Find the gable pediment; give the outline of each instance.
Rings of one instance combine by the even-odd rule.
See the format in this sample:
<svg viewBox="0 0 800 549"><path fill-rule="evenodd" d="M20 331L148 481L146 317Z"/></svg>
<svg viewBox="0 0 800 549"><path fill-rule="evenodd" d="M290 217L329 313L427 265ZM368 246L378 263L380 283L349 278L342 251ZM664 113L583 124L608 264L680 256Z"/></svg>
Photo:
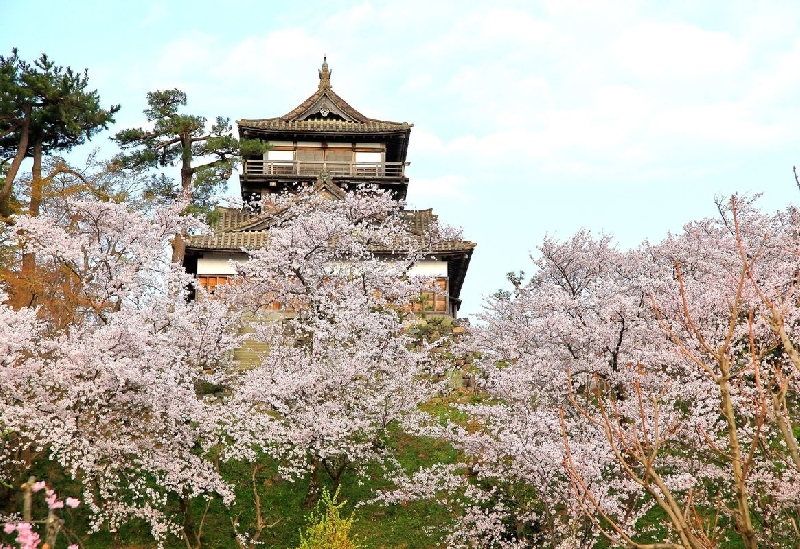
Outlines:
<svg viewBox="0 0 800 549"><path fill-rule="evenodd" d="M330 78L331 73L325 60L319 72L320 81L317 91L294 109L280 118L286 122L296 122L308 120L336 120L354 123L365 123L370 120L355 109L335 93L331 87Z"/></svg>
<svg viewBox="0 0 800 549"><path fill-rule="evenodd" d="M328 93L327 89L321 94L315 98L307 108L292 118L291 121L297 121L313 119L330 120L341 120L349 122L361 122L356 117L349 113L340 105L341 101L337 101L338 97L331 97L332 93Z"/></svg>

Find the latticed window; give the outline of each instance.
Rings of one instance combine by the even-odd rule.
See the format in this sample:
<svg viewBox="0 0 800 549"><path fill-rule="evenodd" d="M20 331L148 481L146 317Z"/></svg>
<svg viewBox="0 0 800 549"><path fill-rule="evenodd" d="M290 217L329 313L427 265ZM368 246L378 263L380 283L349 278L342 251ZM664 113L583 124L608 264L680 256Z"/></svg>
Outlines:
<svg viewBox="0 0 800 549"><path fill-rule="evenodd" d="M204 288L209 294L213 294L217 286L228 284L231 277L230 275L198 275L197 279L198 281L198 285Z"/></svg>
<svg viewBox="0 0 800 549"><path fill-rule="evenodd" d="M445 313L447 312L448 293L447 278L441 277L437 277L432 284L435 291L429 292L423 292L420 296L419 301L414 304L414 311Z"/></svg>

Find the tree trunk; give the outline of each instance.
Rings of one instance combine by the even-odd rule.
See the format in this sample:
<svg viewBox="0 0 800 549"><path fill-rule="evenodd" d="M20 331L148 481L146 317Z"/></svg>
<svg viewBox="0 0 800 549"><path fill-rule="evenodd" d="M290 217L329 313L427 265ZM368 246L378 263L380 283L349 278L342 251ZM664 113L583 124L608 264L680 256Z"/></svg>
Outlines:
<svg viewBox="0 0 800 549"><path fill-rule="evenodd" d="M34 144L31 189L31 197L29 207L29 215L34 216L38 216L40 212L40 208L43 196L43 188L44 182L42 176L42 164L43 146L42 139L40 136Z"/></svg>
<svg viewBox="0 0 800 549"><path fill-rule="evenodd" d="M322 464L326 472L333 482L333 491L335 491L339 488L342 476L349 464L348 458L342 458L341 463L336 463L336 461L330 462L324 459L322 460Z"/></svg>
<svg viewBox="0 0 800 549"><path fill-rule="evenodd" d="M185 242L184 235L180 233L176 234L171 243L172 247L172 261L175 263L183 263L183 261L185 254L186 243Z"/></svg>
<svg viewBox="0 0 800 549"><path fill-rule="evenodd" d="M191 499L187 496L182 495L179 499L179 508L182 515L182 527L185 540L190 547L193 540L198 544L194 547L200 547L200 542L194 528L194 521L191 506Z"/></svg>
<svg viewBox="0 0 800 549"><path fill-rule="evenodd" d="M33 306L36 300L36 286L35 282L36 272L36 255L29 252L22 255L22 263L18 282L15 286L10 302L13 307L17 308ZM42 141L39 137L34 145L31 188L31 198L28 212L30 216L38 216L43 195L42 162Z"/></svg>
<svg viewBox="0 0 800 549"><path fill-rule="evenodd" d="M722 413L727 423L727 433L729 442L731 462L734 479L734 487L737 503L737 512L734 517L738 531L742 538L742 543L746 549L755 549L757 545L756 537L750 514L748 494L746 485L745 466L739 441L735 415L729 383L730 375L730 362L728 356L722 350L718 360L721 374L717 382L720 390Z"/></svg>
<svg viewBox="0 0 800 549"><path fill-rule="evenodd" d="M180 198L190 203L193 195L192 182L194 169L191 165L192 161L191 138L190 134L182 135L182 146L181 185ZM172 241L172 262L182 264L185 254L185 238L187 235L183 233L178 233Z"/></svg>
<svg viewBox="0 0 800 549"><path fill-rule="evenodd" d="M192 140L190 132L185 134L181 135L182 156L181 173L181 196L187 200L191 201L192 197L192 190L191 185L194 172L192 165Z"/></svg>
<svg viewBox="0 0 800 549"><path fill-rule="evenodd" d="M310 509L314 507L319 499L319 497L321 490L319 474L320 470L320 465L319 460L314 457L310 457L313 466L308 489L304 502L306 507Z"/></svg>
<svg viewBox="0 0 800 549"><path fill-rule="evenodd" d="M0 190L0 215L7 218L13 213L9 201L13 188L13 184L21 164L25 157L28 147L31 112L32 107L29 105L26 110L25 116L22 124L20 128L20 138L15 156L6 174L3 186Z"/></svg>

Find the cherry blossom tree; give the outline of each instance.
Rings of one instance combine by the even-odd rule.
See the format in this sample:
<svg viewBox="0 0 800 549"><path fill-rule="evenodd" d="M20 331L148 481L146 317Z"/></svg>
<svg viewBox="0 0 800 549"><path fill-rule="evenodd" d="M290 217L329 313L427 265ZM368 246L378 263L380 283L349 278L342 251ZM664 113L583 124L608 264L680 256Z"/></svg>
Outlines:
<svg viewBox="0 0 800 549"><path fill-rule="evenodd" d="M26 309L15 310L4 303L8 296L0 291L0 357L0 370L6 375L18 364L37 352L39 337L42 330L42 324L36 317L36 310ZM18 434L6 428L4 418L5 413L0 413L0 482L4 486L10 486L15 479L14 473L25 468L22 451L26 443L20 440Z"/></svg>
<svg viewBox="0 0 800 549"><path fill-rule="evenodd" d="M767 306L776 299L793 299L796 274L797 243L795 235L798 218L794 209L766 217L747 200L734 197L729 204L720 204L720 218L686 225L684 233L652 248L651 255L673 270L661 293L651 292L652 307L668 342L665 359L637 366L637 377L628 389L630 399L609 399L607 392L595 391L598 403L592 413L587 406L576 406L583 416L603 431L609 449L627 480L640 488L639 501L662 508L666 532L652 538L670 547L704 547L718 545L730 537L739 538L744 547L783 546L797 537L797 507L785 494L797 492L798 470L789 450L796 443L789 425L797 419L780 396L796 389L784 373L793 368L776 323L775 309ZM598 528L614 541L632 546L648 545L632 523L626 527L615 517L607 515L595 491L586 490L570 456L565 460L577 499ZM676 359L673 368L665 372L663 365L670 356Z"/></svg>
<svg viewBox="0 0 800 549"><path fill-rule="evenodd" d="M395 464L385 441L389 425L401 425L419 413L418 406L436 392L427 345L415 341L407 330L415 322L410 310L422 291L431 291L431 280L407 275L414 262L423 258L437 238L450 235L433 225L426 234L411 234L399 204L383 192L364 189L334 199L312 190L278 198L261 206L268 223L268 239L263 248L250 250L250 260L240 266L240 282L228 286L223 298L248 305L255 319L253 338L267 345L259 363L238 373L234 382L235 390L225 405L229 456L254 461L260 451L279 459L283 473L293 479L310 474L309 504L317 498L321 474L327 474L336 486L346 471L361 472L366 463Z"/></svg>
<svg viewBox="0 0 800 549"><path fill-rule="evenodd" d="M409 232L406 212L384 193L362 190L335 200L310 191L263 205L269 238L240 269L239 281L210 297L197 287L197 300L185 300L192 279L169 257L171 235L201 229L194 221L179 214L182 204L144 214L132 212L128 204L68 197L38 216L18 216L6 239L16 241L22 253L36 253L38 273L59 273L48 298L64 304L65 315L53 315L54 308L0 308L5 358L0 371L1 426L17 445L2 452L0 467L6 474L20 447L48 456L84 486L82 498L96 528L115 530L133 518L146 520L158 542L171 533L182 535L189 547L200 542L190 517L172 514L176 501L188 512L193 498L221 497L229 505L234 495L208 454L257 463L266 454L277 459L287 477L311 476L310 501L316 498L322 473L338 485L346 471L361 472L367 463L396 464L385 442L389 426L401 427L419 415L418 406L438 390L429 344L410 335L413 305L423 291L432 292L431 280L408 275L410 267L428 253L437 240L455 235L434 225L424 234ZM255 328L249 337L266 344L267 351L256 366L232 364L232 350L241 344L244 318ZM223 389L207 399L197 394L203 382ZM235 518L231 521L242 544L257 537L241 531Z"/></svg>
<svg viewBox="0 0 800 549"><path fill-rule="evenodd" d="M3 345L10 349L0 368L0 426L21 444L46 453L83 485L83 500L91 512L93 527L114 530L134 516L148 522L157 541L181 529L167 510L170 497L220 496L229 503L233 493L211 464L203 458L203 433L213 432L217 414L214 403L200 399L194 387L223 365L238 342L236 315L221 302L211 300L185 301L189 277L169 259L169 238L193 221L168 210L157 210L151 218L130 211L125 203L67 200L57 216L17 217L15 227L24 252L34 252L42 267L63 272L73 313L67 323L56 323L45 317L37 321L34 309L2 309L0 316L10 329L3 333ZM56 296L66 288L55 285L51 290Z"/></svg>
<svg viewBox="0 0 800 549"><path fill-rule="evenodd" d="M534 261L535 273L527 283L516 276L514 292L498 294L489 299L482 318L486 324L474 331L469 346L482 352L477 364L486 402L457 406L471 419L467 422L453 421L442 434L465 453L469 484L457 505L465 510L450 541L455 545L512 546L523 544L543 544L554 546L567 539L591 545L595 539L590 525L576 518L580 516L569 493L568 479L563 466L564 448L558 410L570 404L569 380L572 376L585 392L593 383L616 388L630 372L626 363L639 360L641 345L655 328L646 324L648 316L638 270L639 262L613 249L609 238L593 239L588 232L580 232L564 243L547 238ZM566 417L574 447L585 448L588 462L584 474L589 485L608 486L608 467L614 466L605 453L593 451L598 436L580 417Z"/></svg>
<svg viewBox="0 0 800 549"><path fill-rule="evenodd" d="M797 489L796 392L797 214L793 209L771 215L763 214L747 199L736 197L729 203L719 203L720 217L692 223L662 242L623 252L614 249L609 240L581 232L563 243L546 238L535 258L532 278L511 277L515 288L488 299L483 319L486 325L473 331L472 347L480 351L481 404L456 405L459 413L444 429L433 424L428 431L445 437L465 454L465 466L419 472L415 483L385 497L390 500L437 496L463 511L450 541L455 546L516 547L520 546L591 547L601 535L616 545L631 547L712 547L734 538L746 546L784 546L797 537Z"/></svg>

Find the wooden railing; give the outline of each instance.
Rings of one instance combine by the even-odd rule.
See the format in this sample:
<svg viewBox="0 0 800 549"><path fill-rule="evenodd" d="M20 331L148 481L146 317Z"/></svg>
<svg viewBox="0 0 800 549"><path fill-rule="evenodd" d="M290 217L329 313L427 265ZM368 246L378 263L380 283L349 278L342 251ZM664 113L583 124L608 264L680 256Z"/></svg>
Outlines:
<svg viewBox="0 0 800 549"><path fill-rule="evenodd" d="M274 175L278 176L295 175L319 175L322 171L326 171L333 177L349 176L384 177L404 177L404 168L409 163L397 162L339 162L317 161L278 161L256 160L244 160L244 174L249 175Z"/></svg>

